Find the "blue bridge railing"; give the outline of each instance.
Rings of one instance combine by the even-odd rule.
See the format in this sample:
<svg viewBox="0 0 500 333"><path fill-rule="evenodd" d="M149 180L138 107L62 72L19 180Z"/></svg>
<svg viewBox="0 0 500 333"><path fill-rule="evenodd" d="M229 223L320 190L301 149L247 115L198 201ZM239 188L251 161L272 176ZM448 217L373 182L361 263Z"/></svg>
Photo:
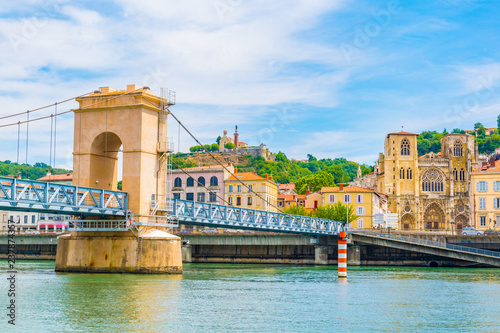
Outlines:
<svg viewBox="0 0 500 333"><path fill-rule="evenodd" d="M172 218L177 219L180 224L187 224L209 226L227 228L231 228L288 233L315 235L337 235L344 230L341 222L303 216L283 214L281 213L264 211L214 204L173 199Z"/></svg>
<svg viewBox="0 0 500 333"><path fill-rule="evenodd" d="M5 210L32 211L37 212L76 215L102 215L125 216L128 206L128 194L124 192L103 190L99 189L84 187L26 180L4 177L0 177L0 209Z"/></svg>

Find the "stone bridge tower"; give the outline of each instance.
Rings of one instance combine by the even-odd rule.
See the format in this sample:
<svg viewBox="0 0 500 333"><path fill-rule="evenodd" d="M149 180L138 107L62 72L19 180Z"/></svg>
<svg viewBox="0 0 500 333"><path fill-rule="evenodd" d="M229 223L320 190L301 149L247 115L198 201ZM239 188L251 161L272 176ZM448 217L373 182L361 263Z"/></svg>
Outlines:
<svg viewBox="0 0 500 333"><path fill-rule="evenodd" d="M123 156L123 176L122 191L129 193L129 207L135 215L149 215L153 194L155 199L165 200L166 193L165 176L166 129L167 123L166 118L169 102L155 95L151 90L134 85L128 85L126 91L121 91L108 87L104 87L88 96L77 98L80 107L74 110L75 115L74 136L73 185L113 190L117 190L118 160L118 152L122 148Z"/></svg>

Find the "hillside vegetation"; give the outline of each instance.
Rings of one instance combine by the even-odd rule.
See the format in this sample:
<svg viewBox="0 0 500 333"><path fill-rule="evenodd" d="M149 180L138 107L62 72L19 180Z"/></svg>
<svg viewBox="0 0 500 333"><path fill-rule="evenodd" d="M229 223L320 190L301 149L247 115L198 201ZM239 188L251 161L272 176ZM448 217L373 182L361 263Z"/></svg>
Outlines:
<svg viewBox="0 0 500 333"><path fill-rule="evenodd" d="M0 161L0 176L8 176L13 177L16 175L20 175L24 179L36 180L37 179L45 176L48 170L50 170L52 174L63 174L67 173L72 172L71 170L61 169L55 169L49 166L44 163L35 163L34 165L26 164L20 164L14 163L9 160L4 161Z"/></svg>

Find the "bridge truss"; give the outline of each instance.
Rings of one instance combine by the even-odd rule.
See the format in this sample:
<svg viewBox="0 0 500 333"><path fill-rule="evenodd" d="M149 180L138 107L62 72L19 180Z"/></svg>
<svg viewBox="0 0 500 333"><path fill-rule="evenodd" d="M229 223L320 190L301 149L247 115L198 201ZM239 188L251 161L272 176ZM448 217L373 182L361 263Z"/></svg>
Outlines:
<svg viewBox="0 0 500 333"><path fill-rule="evenodd" d="M124 192L103 190L99 189L35 181L4 177L0 177L0 209L15 211L22 211L74 215L126 216L128 205L128 194Z"/></svg>

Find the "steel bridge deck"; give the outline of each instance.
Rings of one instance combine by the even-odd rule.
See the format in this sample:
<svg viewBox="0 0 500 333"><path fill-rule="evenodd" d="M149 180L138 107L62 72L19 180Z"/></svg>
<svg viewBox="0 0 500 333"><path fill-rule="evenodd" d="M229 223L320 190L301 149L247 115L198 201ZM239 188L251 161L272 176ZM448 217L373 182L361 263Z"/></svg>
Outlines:
<svg viewBox="0 0 500 333"><path fill-rule="evenodd" d="M341 222L303 216L283 214L281 213L264 211L221 205L173 199L172 219L178 220L179 224L210 226L217 228L231 228L274 232L313 235L337 235L344 230Z"/></svg>
<svg viewBox="0 0 500 333"><path fill-rule="evenodd" d="M4 177L0 177L0 209L4 210L37 212L58 214L75 215L125 216L128 206L128 194L124 192L103 190L99 189L84 187L26 180Z"/></svg>

